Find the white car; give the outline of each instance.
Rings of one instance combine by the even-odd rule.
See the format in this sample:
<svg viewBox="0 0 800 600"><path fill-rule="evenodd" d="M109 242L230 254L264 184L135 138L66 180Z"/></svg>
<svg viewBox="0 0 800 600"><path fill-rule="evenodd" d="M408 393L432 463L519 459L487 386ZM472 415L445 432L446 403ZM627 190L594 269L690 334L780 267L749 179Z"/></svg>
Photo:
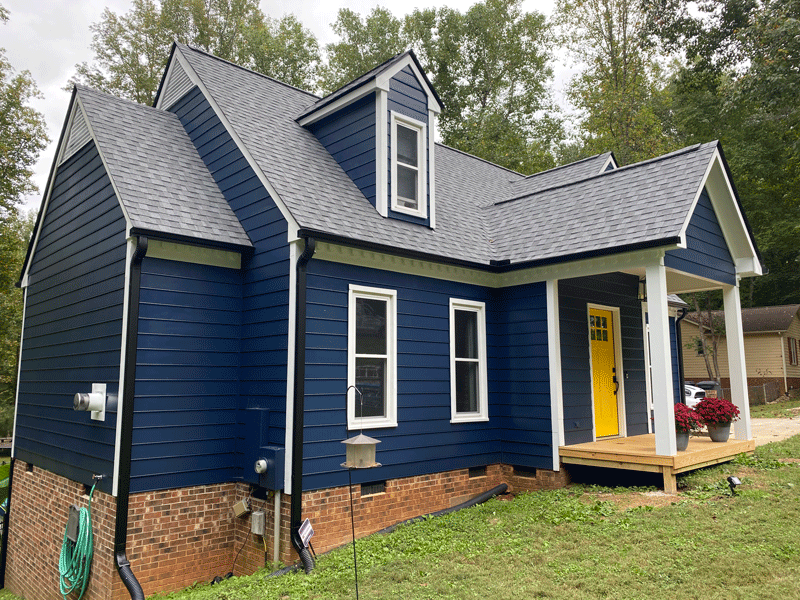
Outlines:
<svg viewBox="0 0 800 600"><path fill-rule="evenodd" d="M701 400L705 398L705 390L693 385L685 384L684 388L685 392L685 401L686 405L690 408L694 408Z"/></svg>

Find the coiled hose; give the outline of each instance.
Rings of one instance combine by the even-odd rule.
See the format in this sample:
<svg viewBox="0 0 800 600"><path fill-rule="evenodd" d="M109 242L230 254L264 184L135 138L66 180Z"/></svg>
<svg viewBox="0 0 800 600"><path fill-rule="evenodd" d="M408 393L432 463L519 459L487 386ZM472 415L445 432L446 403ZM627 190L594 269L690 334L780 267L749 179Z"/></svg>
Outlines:
<svg viewBox="0 0 800 600"><path fill-rule="evenodd" d="M68 537L68 524L65 532L59 560L60 586L60 591L65 600L70 593L80 588L79 600L83 598L89 579L93 555L93 534L91 522L91 500L97 483L95 482L91 489L87 506L79 509L79 527L76 541L73 543Z"/></svg>

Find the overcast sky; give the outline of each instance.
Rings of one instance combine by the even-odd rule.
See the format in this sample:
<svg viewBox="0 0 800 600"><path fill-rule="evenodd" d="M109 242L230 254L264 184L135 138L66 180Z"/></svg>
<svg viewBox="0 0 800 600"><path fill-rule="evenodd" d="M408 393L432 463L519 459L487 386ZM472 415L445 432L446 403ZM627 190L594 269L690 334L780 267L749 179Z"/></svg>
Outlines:
<svg viewBox="0 0 800 600"><path fill-rule="evenodd" d="M1 4L10 11L10 21L5 25L0 25L0 47L5 47L8 58L15 69L30 71L44 97L32 103L45 117L51 143L41 156L35 170L35 181L41 193L27 199L27 208L38 208L66 113L70 94L63 89L78 63L92 61L90 24L98 22L105 6L120 15L130 10L131 0L0 0ZM430 0L415 2L388 0L381 2L362 0L260 0L261 10L269 16L278 18L291 11L315 34L322 45L335 40L330 26L340 8L347 7L363 15L379 4L391 10L395 16L400 17L418 7L422 8L446 5L465 12L476 0ZM555 0L525 0L523 10L550 13Z"/></svg>

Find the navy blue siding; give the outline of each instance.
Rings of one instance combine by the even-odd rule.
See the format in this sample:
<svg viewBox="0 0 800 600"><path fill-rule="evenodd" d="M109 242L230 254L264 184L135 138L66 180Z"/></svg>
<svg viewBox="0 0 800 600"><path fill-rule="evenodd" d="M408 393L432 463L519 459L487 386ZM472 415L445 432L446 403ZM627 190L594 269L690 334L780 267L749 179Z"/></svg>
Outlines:
<svg viewBox="0 0 800 600"><path fill-rule="evenodd" d="M289 251L287 243L287 224L280 211L201 93L195 88L173 107L205 163L254 245L253 254L243 260L241 351L239 373L241 402L240 408L270 408L269 443L283 446L285 442L285 420L289 285Z"/></svg>
<svg viewBox="0 0 800 600"><path fill-rule="evenodd" d="M168 487L182 487L231 481L237 473L238 370L241 310L241 272L236 270L158 259L146 258L142 266L136 382L136 392L131 471L131 491L138 492L159 489L163 486L162 475L169 472Z"/></svg>
<svg viewBox="0 0 800 600"><path fill-rule="evenodd" d="M487 321L489 353L489 401L495 403L500 416L502 463L518 466L552 469L552 439L546 297L546 283L538 283L490 291L491 302L487 303Z"/></svg>
<svg viewBox="0 0 800 600"><path fill-rule="evenodd" d="M362 192L372 205L376 206L376 139L375 94L373 93L316 123L312 124L309 128Z"/></svg>
<svg viewBox="0 0 800 600"><path fill-rule="evenodd" d="M665 266L724 283L732 285L736 283L735 266L729 251L717 218L705 188L699 199L687 229L687 248L667 251L665 258Z"/></svg>
<svg viewBox="0 0 800 600"><path fill-rule="evenodd" d="M540 467L552 466L544 285L537 284L500 292L476 286L314 260L309 265L308 294L304 489L316 489L346 484L347 476L340 466L344 459L343 441L352 433L346 430L347 322L348 287L351 283L396 290L398 352L397 427L369 431L382 443L377 447L382 467L365 475L369 480L397 478L501 462ZM487 308L487 363L489 374L489 422L451 424L449 353L449 302L451 298L484 301ZM515 341L513 349L505 345L508 337Z"/></svg>
<svg viewBox="0 0 800 600"><path fill-rule="evenodd" d="M592 419L590 355L588 328L588 303L620 308L621 346L623 363L621 371L624 378L625 403L627 430L629 436L647 433L648 425L645 362L643 340L641 304L638 298L638 277L619 273L559 281L559 302L565 444L573 444L592 441L593 427Z"/></svg>
<svg viewBox="0 0 800 600"><path fill-rule="evenodd" d="M388 95L387 129L388 133L388 153L389 159L387 180L389 199L389 217L425 225L430 225L430 212L425 220L391 210L391 112L393 111L429 125L428 118L427 97L423 88L410 67L406 67L390 80L390 87ZM424 159L426 172L427 190L426 203L429 199L430 176L428 166L429 151L426 151ZM422 144L427 150L428 142L427 138Z"/></svg>
<svg viewBox="0 0 800 600"><path fill-rule="evenodd" d="M683 391L680 385L680 374L679 370L677 340L675 318L673 317L669 317L669 325L670 341L672 374L674 397L676 403L681 402L683 397Z"/></svg>
<svg viewBox="0 0 800 600"><path fill-rule="evenodd" d="M104 421L91 421L89 412L75 412L72 407L74 393L91 391L91 383L106 383L109 395L118 394L125 269L125 219L94 143L90 142L58 168L50 201L42 221L40 237L31 263L24 329L17 418L15 455L20 459L76 481L92 483L92 474L107 474L99 487L110 494L114 462L116 411L108 410Z"/></svg>

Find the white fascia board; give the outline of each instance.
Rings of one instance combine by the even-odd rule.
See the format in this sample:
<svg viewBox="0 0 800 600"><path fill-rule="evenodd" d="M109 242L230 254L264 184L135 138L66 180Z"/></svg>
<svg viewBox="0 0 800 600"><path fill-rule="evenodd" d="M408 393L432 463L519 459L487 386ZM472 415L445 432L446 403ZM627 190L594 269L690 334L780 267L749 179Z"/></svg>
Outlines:
<svg viewBox="0 0 800 600"><path fill-rule="evenodd" d="M656 248L609 256L502 273L494 273L477 269L399 256L324 242L318 242L315 254L315 259L372 268L399 273L415 275L494 288L501 288L530 283L594 275L635 268L642 269L663 257L666 248Z"/></svg>
<svg viewBox="0 0 800 600"><path fill-rule="evenodd" d="M291 242L297 239L298 224L281 198L232 126L223 112L203 82L182 54L181 49L177 47L172 60L178 60L188 76L199 89L211 106L217 116L260 181L267 191L287 222L287 241Z"/></svg>
<svg viewBox="0 0 800 600"><path fill-rule="evenodd" d="M388 148L388 90L378 90L376 101L376 209L381 216L388 217Z"/></svg>
<svg viewBox="0 0 800 600"><path fill-rule="evenodd" d="M376 79L369 81L320 109L298 120L298 124L304 127L314 123L373 92L383 91L388 92L388 82L384 87L378 84Z"/></svg>
<svg viewBox="0 0 800 600"><path fill-rule="evenodd" d="M91 121L87 117L78 92L75 96L75 100L67 123L55 154L52 173L40 212L38 227L34 233L32 240L30 253L26 267L21 279L22 287L28 287L30 269L34 258L45 216L48 209L59 166L59 161L68 143L73 123L76 117L84 119L87 125L91 138L94 143L123 214L126 222L126 237L132 226L128 213L121 199L120 194L92 127Z"/></svg>
<svg viewBox="0 0 800 600"><path fill-rule="evenodd" d="M411 56L407 55L401 60L375 78L377 86L389 90L389 82L397 73L401 71L407 66L411 68L415 76L428 98L428 109L433 111L436 115L442 113L442 108L436 99L432 89L427 84L425 78L419 70Z"/></svg>
<svg viewBox="0 0 800 600"><path fill-rule="evenodd" d="M680 233L682 240L685 240L686 232L703 189L707 190L718 221L729 250L736 266L737 275L742 276L762 275L763 271L746 227L743 216L736 201L732 186L726 173L718 147L712 156Z"/></svg>
<svg viewBox="0 0 800 600"><path fill-rule="evenodd" d="M609 154L608 158L601 167L600 172L601 173L605 172L609 165L611 165L613 170L618 168L618 166L614 160L613 155Z"/></svg>

